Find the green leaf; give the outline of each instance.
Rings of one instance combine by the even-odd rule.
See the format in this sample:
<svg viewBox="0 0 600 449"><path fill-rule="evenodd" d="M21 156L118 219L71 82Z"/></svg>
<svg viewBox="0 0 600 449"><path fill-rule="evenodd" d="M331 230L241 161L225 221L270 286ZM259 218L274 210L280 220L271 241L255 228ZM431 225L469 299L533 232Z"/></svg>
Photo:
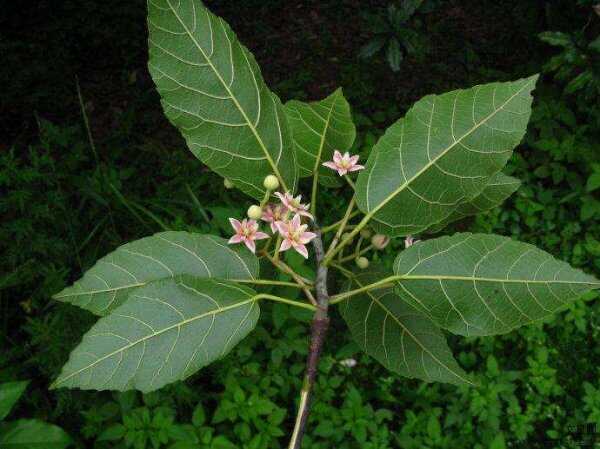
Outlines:
<svg viewBox="0 0 600 449"><path fill-rule="evenodd" d="M396 38L392 38L389 43L386 52L386 58L390 67L394 72L398 72L403 59L403 54L399 42Z"/></svg>
<svg viewBox="0 0 600 449"><path fill-rule="evenodd" d="M590 175L590 176L587 181L586 188L587 191L590 192L597 190L600 186L600 172L595 172Z"/></svg>
<svg viewBox="0 0 600 449"><path fill-rule="evenodd" d="M68 434L63 430L60 427L37 420L31 419L25 419L6 423L0 425L0 449L62 449L71 445L72 441Z"/></svg>
<svg viewBox="0 0 600 449"><path fill-rule="evenodd" d="M367 59L371 57L383 48L387 40L386 36L377 36L372 39L359 50L359 57L363 59Z"/></svg>
<svg viewBox="0 0 600 449"><path fill-rule="evenodd" d="M0 421L4 419L10 412L14 405L25 391L29 381L18 381L8 382L0 384Z"/></svg>
<svg viewBox="0 0 600 449"><path fill-rule="evenodd" d="M481 193L476 197L468 202L459 204L457 208L446 218L439 223L432 226L427 232L432 233L437 233L453 222L460 220L469 216L475 215L492 210L500 205L518 189L521 183L518 179L505 175L501 172L496 173L498 174L493 175L489 182Z"/></svg>
<svg viewBox="0 0 600 449"><path fill-rule="evenodd" d="M254 297L256 292L248 288L226 281L181 276L174 279L156 281L134 292L126 303L116 309L108 316L101 318L84 337L81 343L71 354L59 377L53 384L53 388L64 387L103 390L121 390L136 389L146 392L155 390L169 383L185 379L202 367L223 356L255 327L259 314L259 307Z"/></svg>
<svg viewBox="0 0 600 449"><path fill-rule="evenodd" d="M297 172L292 137L280 99L268 89L252 54L239 41L228 25L196 0L152 0L148 2L149 50L149 69L158 90L165 113L173 125L179 129L194 155L216 172L232 181L239 189L256 198L262 199L264 192L263 181L266 175L273 174L278 176L284 190L296 190Z"/></svg>
<svg viewBox="0 0 600 449"><path fill-rule="evenodd" d="M342 89L338 88L332 95L320 101L307 103L295 100L286 103L285 108L289 123L292 129L300 173L300 177L312 176L318 169L320 180L326 185L339 185L339 176L330 169L322 166L323 161L331 160L335 149L343 152L350 149L356 136L355 126L353 122L349 105L343 95Z"/></svg>
<svg viewBox="0 0 600 449"><path fill-rule="evenodd" d="M485 188L491 176L500 171L525 133L531 110L531 92L537 79L536 75L516 82L487 84L464 90L459 90L436 96L427 96L416 103L405 116L390 127L374 147L366 164L366 169L360 172L356 183L357 204L363 212L373 218L370 223L376 230L394 236L415 234L446 218L459 204L473 199Z"/></svg>
<svg viewBox="0 0 600 449"><path fill-rule="evenodd" d="M76 305L101 316L109 313L124 302L131 293L150 282L185 274L201 277L211 277L227 279L252 279L258 277L258 260L252 253L238 245L230 246L223 238L180 231L161 232L126 244L101 259L78 281L52 298Z"/></svg>
<svg viewBox="0 0 600 449"><path fill-rule="evenodd" d="M413 306L403 301L394 292L392 287L380 289L371 290L343 301L340 305L340 311L358 345L368 354L377 360L388 369L408 378L417 378L427 381L438 381L459 385L472 384L468 377L455 361L443 335L439 328ZM388 269L373 264L367 269L355 274L351 280L348 290L368 285L391 275Z"/></svg>
<svg viewBox="0 0 600 449"><path fill-rule="evenodd" d="M539 33L538 36L541 40L553 46L557 46L566 48L573 45L573 41L570 35L566 33L561 32L545 31L546 32Z"/></svg>
<svg viewBox="0 0 600 449"><path fill-rule="evenodd" d="M394 273L402 278L397 281L396 292L406 301L418 308L438 325L460 335L479 336L505 333L524 325L545 318L590 290L600 288L600 282L593 277L573 268L534 246L495 235L463 233L417 243L401 253L394 262Z"/></svg>

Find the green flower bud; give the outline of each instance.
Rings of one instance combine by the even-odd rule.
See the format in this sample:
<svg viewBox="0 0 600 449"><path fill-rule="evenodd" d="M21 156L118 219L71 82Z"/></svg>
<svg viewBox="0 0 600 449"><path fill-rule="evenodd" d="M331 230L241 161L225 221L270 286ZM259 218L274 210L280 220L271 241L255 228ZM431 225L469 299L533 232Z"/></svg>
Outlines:
<svg viewBox="0 0 600 449"><path fill-rule="evenodd" d="M257 220L261 218L262 214L262 209L260 206L256 205L251 205L253 206L250 206L247 212L247 216L251 219Z"/></svg>
<svg viewBox="0 0 600 449"><path fill-rule="evenodd" d="M369 265L369 260L365 257L360 257L356 259L356 265L361 269L366 269Z"/></svg>
<svg viewBox="0 0 600 449"><path fill-rule="evenodd" d="M235 186L234 185L229 179L225 178L224 181L224 185L226 189L231 189Z"/></svg>
<svg viewBox="0 0 600 449"><path fill-rule="evenodd" d="M360 232L361 237L366 238L364 239L368 239L372 236L372 232L371 230L367 228L363 228Z"/></svg>
<svg viewBox="0 0 600 449"><path fill-rule="evenodd" d="M263 182L263 186L268 190L271 191L276 190L279 186L279 181L277 177L273 175L269 175L267 176L266 176Z"/></svg>

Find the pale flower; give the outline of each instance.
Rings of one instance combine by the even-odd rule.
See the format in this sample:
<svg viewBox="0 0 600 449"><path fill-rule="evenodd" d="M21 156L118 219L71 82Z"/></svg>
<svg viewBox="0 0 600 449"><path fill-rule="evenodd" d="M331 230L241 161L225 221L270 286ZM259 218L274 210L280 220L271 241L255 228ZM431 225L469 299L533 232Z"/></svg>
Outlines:
<svg viewBox="0 0 600 449"><path fill-rule="evenodd" d="M301 204L301 194L294 198L288 191L284 194L279 192L274 193L281 201L283 205L290 211L299 215L309 217L312 221L313 217L308 211L310 204Z"/></svg>
<svg viewBox="0 0 600 449"><path fill-rule="evenodd" d="M306 232L307 224L301 224L301 218L299 214L295 214L292 220L286 222L282 221L276 222L277 229L283 238L279 251L285 251L291 248L295 250L305 258L308 258L308 251L305 245L315 238L317 234L310 232Z"/></svg>
<svg viewBox="0 0 600 449"><path fill-rule="evenodd" d="M411 235L410 235L405 238L405 248L407 248L420 241L416 239Z"/></svg>
<svg viewBox="0 0 600 449"><path fill-rule="evenodd" d="M277 232L277 228L275 224L278 221L283 221L287 212L287 208L281 204L277 205L269 204L264 208L261 219L266 222L270 223L270 226L273 233Z"/></svg>
<svg viewBox="0 0 600 449"><path fill-rule="evenodd" d="M241 222L233 218L229 218L229 220L236 233L236 234L229 239L228 244L234 244L243 242L249 250L255 253L256 246L255 245L255 240L259 240L269 238L267 234L258 230L258 223L254 220L249 220L245 219Z"/></svg>
<svg viewBox="0 0 600 449"><path fill-rule="evenodd" d="M359 157L358 155L350 156L349 152L345 152L343 156L338 150L334 150L333 160L322 164L327 167L337 171L340 176L346 175L347 173L356 171L366 168L362 165L357 164Z"/></svg>

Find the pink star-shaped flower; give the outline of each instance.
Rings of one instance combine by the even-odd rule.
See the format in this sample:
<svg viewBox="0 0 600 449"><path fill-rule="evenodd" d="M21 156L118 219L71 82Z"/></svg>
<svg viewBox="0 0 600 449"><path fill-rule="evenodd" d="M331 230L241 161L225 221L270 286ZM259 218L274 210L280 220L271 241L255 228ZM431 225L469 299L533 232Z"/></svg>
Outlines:
<svg viewBox="0 0 600 449"><path fill-rule="evenodd" d="M273 233L277 232L277 228L275 224L278 221L283 221L287 212L287 208L282 204L276 205L272 204L268 204L264 209L261 219L266 222L270 223L270 226Z"/></svg>
<svg viewBox="0 0 600 449"><path fill-rule="evenodd" d="M243 242L250 251L254 253L256 248L255 244L255 240L259 240L269 238L267 234L258 230L258 223L254 220L249 220L245 219L241 222L233 218L229 218L229 220L236 233L236 234L229 239L228 244L234 244Z"/></svg>
<svg viewBox="0 0 600 449"><path fill-rule="evenodd" d="M322 164L327 167L337 171L341 177L349 172L353 172L366 168L362 165L357 164L359 157L358 155L350 156L349 152L345 152L343 156L338 150L334 150L333 160Z"/></svg>
<svg viewBox="0 0 600 449"><path fill-rule="evenodd" d="M301 194L294 198L288 191L284 194L276 191L275 195L280 199L282 203L289 211L293 212L302 216L306 216L312 220L313 217L308 211L310 204L301 204Z"/></svg>
<svg viewBox="0 0 600 449"><path fill-rule="evenodd" d="M295 250L305 258L308 258L308 251L305 245L315 238L317 234L310 232L306 232L307 224L302 225L300 214L295 214L292 220L286 222L282 221L276 222L277 229L283 238L280 248L280 252L285 251L291 248Z"/></svg>

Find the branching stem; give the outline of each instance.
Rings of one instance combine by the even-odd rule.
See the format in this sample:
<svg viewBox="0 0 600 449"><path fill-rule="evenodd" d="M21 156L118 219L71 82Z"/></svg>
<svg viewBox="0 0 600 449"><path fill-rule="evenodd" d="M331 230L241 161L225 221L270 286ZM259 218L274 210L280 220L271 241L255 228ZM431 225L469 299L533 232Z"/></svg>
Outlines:
<svg viewBox="0 0 600 449"><path fill-rule="evenodd" d="M317 305L315 313L313 317L311 328L311 337L306 372L301 392L299 406L295 424L288 448L291 449L300 449L308 418L310 409L311 392L314 385L320 355L329 323L328 308L329 302L329 298L327 290L327 267L323 264L324 254L321 232L317 230L317 236L313 241L317 263L317 274L315 284L315 289L317 297Z"/></svg>
<svg viewBox="0 0 600 449"><path fill-rule="evenodd" d="M327 265L326 261L332 257L331 255L336 253L335 249L338 242L345 228L354 207L355 203L355 197L353 196L349 204L345 214L341 222L333 240L331 243L323 262L326 266Z"/></svg>

